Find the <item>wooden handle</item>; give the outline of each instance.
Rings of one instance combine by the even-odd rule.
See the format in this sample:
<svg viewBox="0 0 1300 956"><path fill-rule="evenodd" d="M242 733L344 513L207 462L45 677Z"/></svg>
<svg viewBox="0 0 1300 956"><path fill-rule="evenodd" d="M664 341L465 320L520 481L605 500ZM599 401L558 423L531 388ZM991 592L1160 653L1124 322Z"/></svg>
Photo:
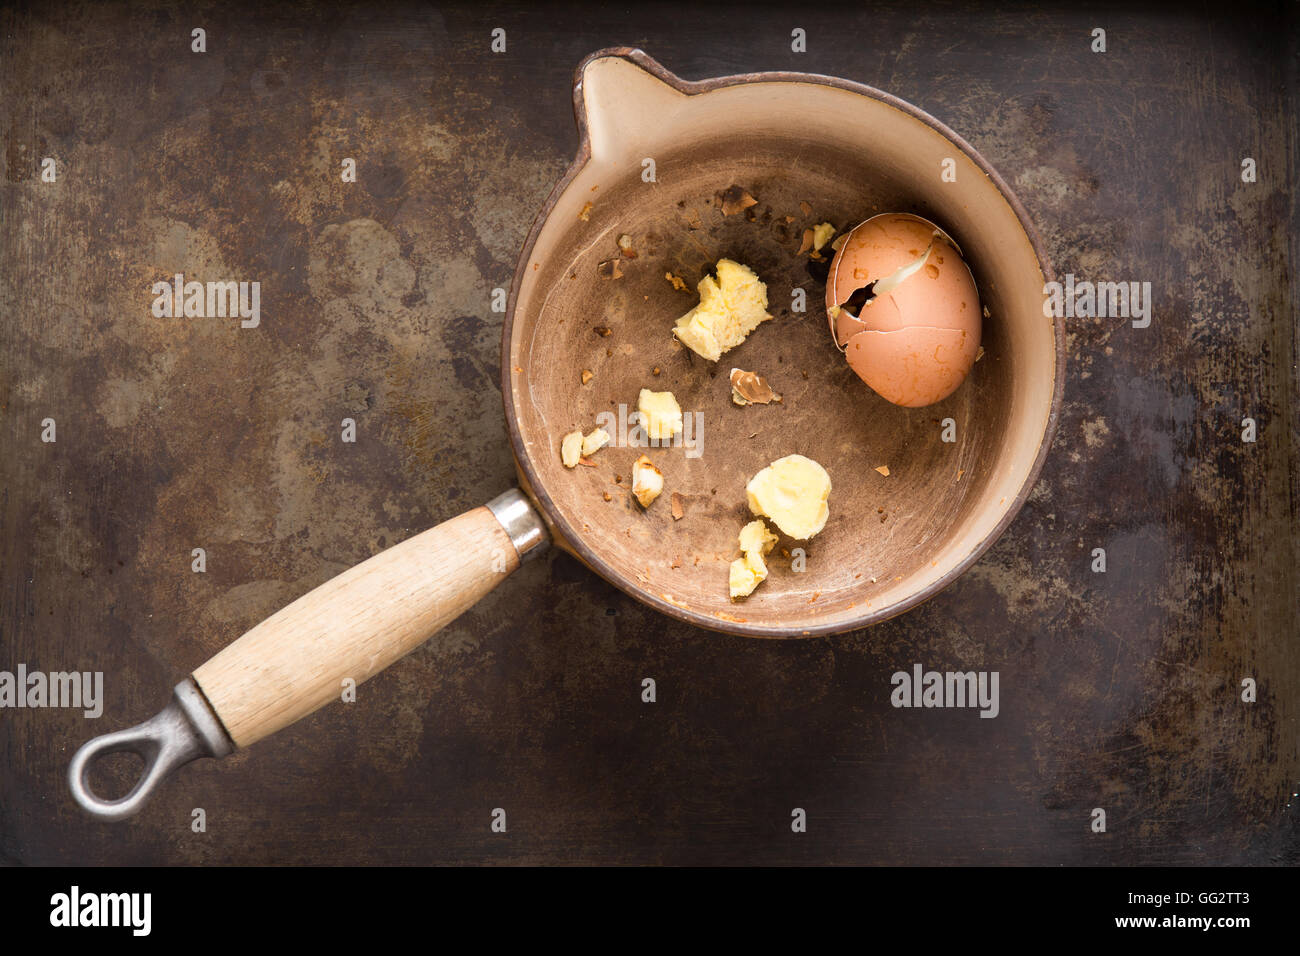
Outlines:
<svg viewBox="0 0 1300 956"><path fill-rule="evenodd" d="M398 544L312 590L243 635L196 670L193 676L236 746L245 747L340 698L344 677L360 684L415 648L482 598L519 565L519 557L505 529L489 509L482 506Z"/></svg>

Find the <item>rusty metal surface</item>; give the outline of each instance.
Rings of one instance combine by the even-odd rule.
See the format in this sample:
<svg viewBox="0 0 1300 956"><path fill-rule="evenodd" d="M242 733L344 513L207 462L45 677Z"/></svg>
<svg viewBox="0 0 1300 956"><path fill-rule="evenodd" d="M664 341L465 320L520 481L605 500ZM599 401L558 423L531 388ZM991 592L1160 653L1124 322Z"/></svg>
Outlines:
<svg viewBox="0 0 1300 956"><path fill-rule="evenodd" d="M617 11L493 7L296 10L218 4L193 10L67 4L0 12L0 406L4 418L0 522L0 669L104 671L104 715L95 721L68 709L0 709L0 861L23 864L601 862L1181 863L1296 862L1297 753L1295 287L1296 32L1293 7L1218 15L1019 11L982 18L960 8L782 11L645 5ZM1059 274L1151 281L1156 304L1150 329L1119 320L1071 320L1066 402L1052 452L1033 496L999 543L947 591L901 618L838 638L776 643L707 633L654 614L558 552L536 562L418 652L360 688L357 704L332 706L241 754L188 767L133 821L95 824L76 811L62 777L78 743L153 714L177 680L279 606L375 551L488 498L514 481L498 386L500 316L489 309L491 289L506 285L530 221L577 144L570 103L571 70L588 51L615 44L637 44L687 79L772 68L824 72L875 85L932 112L978 148L1019 193ZM262 325L245 330L229 319L154 319L149 284L174 273L262 282ZM1001 714L891 708L890 675L913 666L1001 672ZM790 53L791 28L807 29L809 53ZM1109 52L1089 52L1091 29L1107 28ZM339 181L342 158L358 158L358 183ZM338 441L341 418L357 420L357 443ZM1092 808L1107 809L1107 833L1089 832ZM1107 549L1108 573L1090 572L1092 548ZM808 810L808 833L791 833L793 807ZM189 52L194 26L207 29L207 53ZM1259 422L1258 442L1240 441L1242 417ZM658 702L641 703L641 678L657 680ZM1258 161L1258 183L1240 181L1244 156ZM1239 700L1246 676L1258 680L1258 702ZM507 29L507 52L488 49L496 26ZM495 807L507 810L508 832L490 832ZM56 159L57 182L40 181L45 156ZM43 419L56 419L57 442L40 441ZM206 574L189 568L196 547L207 550ZM191 830L193 808L206 810L207 832Z"/></svg>

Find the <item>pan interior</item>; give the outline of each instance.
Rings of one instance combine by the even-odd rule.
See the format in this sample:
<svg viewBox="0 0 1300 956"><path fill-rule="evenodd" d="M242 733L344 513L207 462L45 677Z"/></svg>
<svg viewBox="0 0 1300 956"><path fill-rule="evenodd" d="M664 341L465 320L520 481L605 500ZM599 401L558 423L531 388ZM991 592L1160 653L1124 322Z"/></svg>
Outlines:
<svg viewBox="0 0 1300 956"><path fill-rule="evenodd" d="M551 215L545 252L540 242L526 267L510 343L512 396L522 449L543 505L598 569L629 591L655 603L693 612L718 629L789 634L808 627L849 626L895 608L965 558L1010 506L1005 472L1017 420L1026 414L1016 371L1027 359L1006 322L1005 278L988 253L989 236L976 235L904 167L880 165L861 152L790 135L719 138L656 155L656 183L644 182L638 165L625 164L621 176L577 177ZM828 220L841 232L878 212L909 211L934 219L961 244L989 314L983 333L984 355L961 388L940 404L912 410L885 402L856 377L832 342L823 305L824 283L809 273L809 256L797 254L804 228ZM830 517L823 531L808 542L783 537L768 561L769 577L743 602L728 599L728 569L749 514L744 485L764 465L793 452L818 460L831 475ZM679 345L671 334L675 320L698 302L695 284L723 256L752 267L767 285L771 319L715 364ZM590 456L591 466L562 467L561 436L594 428L601 413L631 413L641 389L671 390L697 427L694 447L643 448L612 445ZM731 367L760 372L785 399L779 404L739 407L732 402L728 376ZM664 472L665 492L646 510L631 495L632 463L643 452ZM716 194L736 185L758 201L745 212L726 215ZM629 237L635 259L620 255L619 236ZM1036 424L1040 434L1047 411L1037 398ZM675 289L666 272L684 279L688 292ZM672 495L680 495L681 519L672 517Z"/></svg>

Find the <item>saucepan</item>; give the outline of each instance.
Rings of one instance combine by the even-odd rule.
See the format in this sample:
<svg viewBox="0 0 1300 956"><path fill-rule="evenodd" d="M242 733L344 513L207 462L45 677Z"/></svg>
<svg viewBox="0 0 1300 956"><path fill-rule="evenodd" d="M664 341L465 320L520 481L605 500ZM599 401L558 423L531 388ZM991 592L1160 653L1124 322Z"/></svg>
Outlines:
<svg viewBox="0 0 1300 956"><path fill-rule="evenodd" d="M1061 400L1065 340L1061 323L1044 317L1042 288L1053 276L1026 213L1003 181L973 148L937 120L886 93L838 78L796 73L758 73L693 82L680 79L638 49L616 48L591 54L578 68L573 91L580 149L530 229L515 273L503 329L502 391L520 487L384 551L303 596L239 638L177 685L167 708L143 725L93 739L76 753L68 773L74 798L93 815L114 820L135 813L165 775L187 761L246 747L338 698L345 678L361 683L421 644L550 544L562 549L633 597L675 618L712 630L763 638L815 637L872 625L926 601L971 566L1007 527L1030 491L1051 440ZM903 409L879 398L853 374L831 340L822 306L824 274L800 248L803 230L825 220L841 231L880 212L911 212L938 223L962 248L984 305L983 354L960 389L935 406ZM781 542L766 581L743 602L729 597L728 570L747 511L744 485L764 465L793 452L819 461L831 476L830 519L814 540ZM723 257L747 264L766 282L772 317L720 363L708 363L674 341L672 322L696 303L694 284ZM692 425L689 443L649 450L667 485L660 499L644 509L631 494L632 461L647 451L621 434L641 388L673 391ZM128 794L112 800L93 793L88 777L93 760L120 750L145 757L143 774ZM733 402L725 365L761 370L783 401L742 407ZM591 430L603 412L616 440L573 469L560 460L563 434Z"/></svg>

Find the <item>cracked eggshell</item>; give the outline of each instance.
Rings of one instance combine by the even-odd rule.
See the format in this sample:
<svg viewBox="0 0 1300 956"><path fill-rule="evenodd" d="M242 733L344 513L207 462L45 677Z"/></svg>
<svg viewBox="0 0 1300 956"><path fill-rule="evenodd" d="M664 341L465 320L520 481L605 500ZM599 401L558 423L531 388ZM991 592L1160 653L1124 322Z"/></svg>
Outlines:
<svg viewBox="0 0 1300 956"><path fill-rule="evenodd" d="M852 230L835 257L827 280L826 305L833 335L856 373L881 396L895 404L911 407L928 405L946 398L965 380L978 351L982 329L980 302L972 275L956 246L937 225L912 214L882 214L867 220ZM917 263L924 256L923 265L865 305L856 318L839 307L858 289L891 276Z"/></svg>
<svg viewBox="0 0 1300 956"><path fill-rule="evenodd" d="M904 407L920 407L932 404L948 396L961 385L974 362L979 340L964 329L912 327L893 331L865 330L849 338L844 355L853 371L875 391L892 403Z"/></svg>

